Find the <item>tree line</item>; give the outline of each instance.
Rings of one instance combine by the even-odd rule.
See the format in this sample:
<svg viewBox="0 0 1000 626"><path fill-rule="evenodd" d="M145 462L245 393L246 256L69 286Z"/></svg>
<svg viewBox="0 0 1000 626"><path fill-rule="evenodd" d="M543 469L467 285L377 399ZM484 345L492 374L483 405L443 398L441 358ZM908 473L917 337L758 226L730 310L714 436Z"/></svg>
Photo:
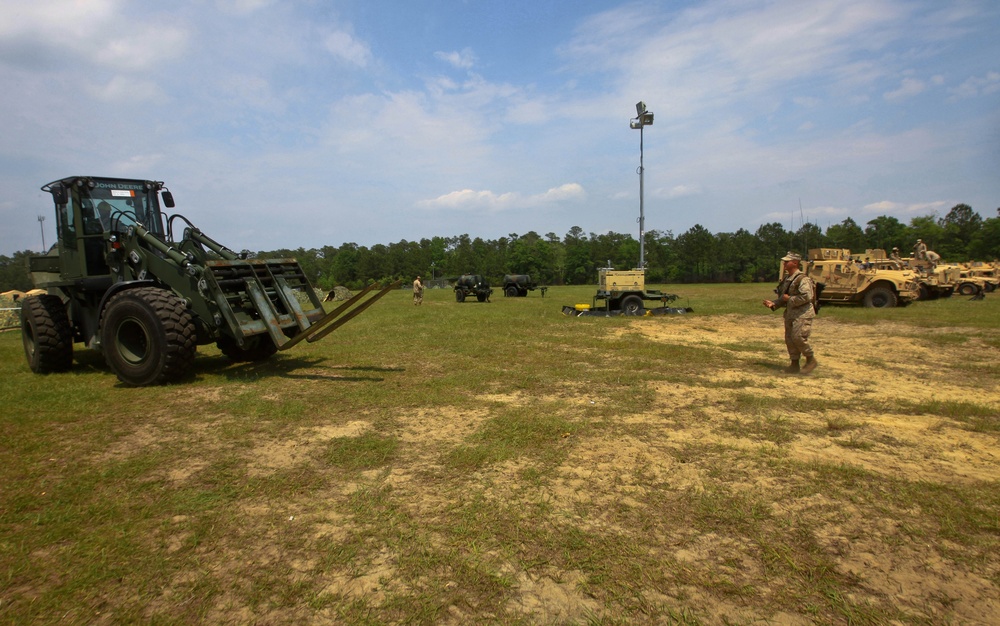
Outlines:
<svg viewBox="0 0 1000 626"><path fill-rule="evenodd" d="M790 250L805 254L809 248L846 248L857 253L871 248L898 249L907 257L918 238L948 261L989 260L1000 258L1000 216L984 219L967 204L958 204L941 219L933 215L912 218L908 225L891 216L880 216L861 226L850 217L823 230L810 222L792 231L777 222L762 224L753 234L746 229L714 234L698 224L676 237L669 231L652 230L645 233L644 246L648 283L771 282L777 278L780 257ZM371 283L398 280L411 281L417 274L428 280L452 280L465 273L481 274L495 284L506 274L528 274L541 285L596 285L599 267L630 269L639 263L639 241L631 235L616 233L587 233L575 225L562 238L551 232L542 236L533 231L520 235L512 233L494 240L464 235L364 246L353 243L317 248L280 249L251 253L257 258L296 257L310 282L327 291L340 284L354 290ZM32 288L25 264L32 251L22 251L10 257L0 256L0 291Z"/></svg>

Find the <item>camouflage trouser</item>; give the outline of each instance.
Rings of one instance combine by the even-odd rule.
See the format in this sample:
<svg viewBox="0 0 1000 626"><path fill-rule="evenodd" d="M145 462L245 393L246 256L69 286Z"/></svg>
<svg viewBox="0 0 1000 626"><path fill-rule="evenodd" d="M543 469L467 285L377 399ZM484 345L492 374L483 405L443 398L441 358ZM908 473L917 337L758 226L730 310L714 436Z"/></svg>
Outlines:
<svg viewBox="0 0 1000 626"><path fill-rule="evenodd" d="M802 356L813 357L813 350L808 341L811 331L813 318L785 319L785 341L788 353L791 360L796 361Z"/></svg>
<svg viewBox="0 0 1000 626"><path fill-rule="evenodd" d="M419 305L422 304L423 296L422 291L420 292L414 292L413 295L413 300L415 305Z"/></svg>

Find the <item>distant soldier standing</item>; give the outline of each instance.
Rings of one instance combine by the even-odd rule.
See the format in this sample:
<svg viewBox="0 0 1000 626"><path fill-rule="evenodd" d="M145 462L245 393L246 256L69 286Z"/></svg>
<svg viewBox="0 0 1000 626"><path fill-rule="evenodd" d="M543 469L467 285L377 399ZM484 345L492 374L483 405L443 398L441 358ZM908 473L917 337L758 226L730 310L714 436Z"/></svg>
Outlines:
<svg viewBox="0 0 1000 626"><path fill-rule="evenodd" d="M800 373L807 374L814 370L818 364L814 356L813 350L808 341L811 331L815 310L813 305L815 285L801 270L801 257L797 254L790 252L781 259L784 264L785 277L776 290L777 300L763 300L763 305L772 310L784 307L785 343L791 362L785 370L786 373ZM805 365L800 368L800 356L806 356Z"/></svg>
<svg viewBox="0 0 1000 626"><path fill-rule="evenodd" d="M422 283L419 274L413 282L413 297L414 305L422 305L424 287Z"/></svg>
<svg viewBox="0 0 1000 626"><path fill-rule="evenodd" d="M920 260L926 260L927 256L927 245L922 242L922 239L917 239L916 243L913 249L913 258Z"/></svg>

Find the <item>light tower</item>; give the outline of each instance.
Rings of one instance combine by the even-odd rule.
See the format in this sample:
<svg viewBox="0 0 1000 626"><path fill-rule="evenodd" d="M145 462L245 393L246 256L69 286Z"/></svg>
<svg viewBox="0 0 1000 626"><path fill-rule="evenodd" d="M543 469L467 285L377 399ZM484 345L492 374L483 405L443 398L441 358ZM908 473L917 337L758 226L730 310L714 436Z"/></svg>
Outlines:
<svg viewBox="0 0 1000 626"><path fill-rule="evenodd" d="M643 131L644 127L653 124L654 116L653 112L647 110L645 102L641 101L636 104L636 110L637 116L630 120L630 128L640 130L640 164L638 171L640 178L640 204L639 227L639 240L640 248L639 269L645 269L644 246L644 176L643 153Z"/></svg>

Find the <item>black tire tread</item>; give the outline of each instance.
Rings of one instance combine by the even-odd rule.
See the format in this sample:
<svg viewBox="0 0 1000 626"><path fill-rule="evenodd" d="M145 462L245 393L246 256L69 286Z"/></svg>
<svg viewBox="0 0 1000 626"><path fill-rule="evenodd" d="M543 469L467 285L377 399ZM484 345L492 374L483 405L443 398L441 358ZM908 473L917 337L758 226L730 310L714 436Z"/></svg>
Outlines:
<svg viewBox="0 0 1000 626"><path fill-rule="evenodd" d="M26 297L22 304L22 331L25 345L26 357L33 372L41 374L66 371L72 367L73 353L73 334L64 303L58 296L48 294ZM28 343L34 341L34 357L29 351ZM33 328L29 327L33 322Z"/></svg>
<svg viewBox="0 0 1000 626"><path fill-rule="evenodd" d="M104 315L118 302L126 298L136 298L146 303L158 318L165 338L162 364L152 380L137 381L128 377L127 373L116 371L119 379L124 383L135 386L156 385L170 383L184 376L190 369L196 354L197 346L197 333L193 317L183 301L171 292L157 287L142 287L126 290L112 297L105 307L101 323L103 329Z"/></svg>

